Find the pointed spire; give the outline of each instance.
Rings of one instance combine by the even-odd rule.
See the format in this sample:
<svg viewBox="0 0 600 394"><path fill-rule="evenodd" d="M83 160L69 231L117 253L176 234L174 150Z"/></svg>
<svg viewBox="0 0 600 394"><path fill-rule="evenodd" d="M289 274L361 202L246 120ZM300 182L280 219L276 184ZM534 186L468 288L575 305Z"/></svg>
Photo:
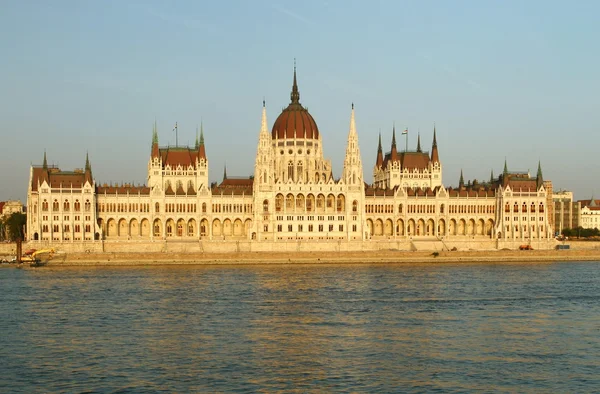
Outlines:
<svg viewBox="0 0 600 394"><path fill-rule="evenodd" d="M378 146L376 163L376 167L380 168L383 164L383 157L381 139L381 132L379 132L379 141Z"/></svg>
<svg viewBox="0 0 600 394"><path fill-rule="evenodd" d="M464 187L464 183L463 170L461 169L460 177L459 182L459 186L460 188Z"/></svg>
<svg viewBox="0 0 600 394"><path fill-rule="evenodd" d="M491 185L494 181L494 176L493 169L491 170L490 181L489 181Z"/></svg>
<svg viewBox="0 0 600 394"><path fill-rule="evenodd" d="M266 104L264 98L263 100L263 104L261 122L261 133L269 133L268 131L268 127L266 109Z"/></svg>
<svg viewBox="0 0 600 394"><path fill-rule="evenodd" d="M293 85L291 95L291 103L294 104L299 104L299 100L300 96L297 83L296 72L296 59L294 59L294 66L293 81Z"/></svg>
<svg viewBox="0 0 600 394"><path fill-rule="evenodd" d="M89 159L89 155L87 151L86 153L85 173L85 181L89 182L91 185L93 182L91 165Z"/></svg>
<svg viewBox="0 0 600 394"><path fill-rule="evenodd" d="M152 147L152 152L151 157L154 158L159 156L158 138L157 129L156 119L155 119L153 127Z"/></svg>
<svg viewBox="0 0 600 394"><path fill-rule="evenodd" d="M505 157L505 159L503 173L504 176L508 175L507 161Z"/></svg>
<svg viewBox="0 0 600 394"><path fill-rule="evenodd" d="M390 154L390 159L392 163L398 161L398 158L396 144L396 138L395 123L394 121L393 127L392 140L392 144Z"/></svg>
<svg viewBox="0 0 600 394"><path fill-rule="evenodd" d="M352 102L351 109L351 114L350 127L349 134L352 135L356 134L355 115L354 109L354 105Z"/></svg>
<svg viewBox="0 0 600 394"><path fill-rule="evenodd" d="M154 144L158 144L158 137L157 130L156 119L154 122L153 128L153 132L152 143Z"/></svg>
<svg viewBox="0 0 600 394"><path fill-rule="evenodd" d="M418 133L417 148L417 152L422 152L421 148L420 137L420 132Z"/></svg>
<svg viewBox="0 0 600 394"><path fill-rule="evenodd" d="M224 182L227 178L227 174L226 163L224 165L224 169L223 180Z"/></svg>
<svg viewBox="0 0 600 394"><path fill-rule="evenodd" d="M44 150L43 165L43 169L47 170L48 169L46 153L46 150Z"/></svg>
<svg viewBox="0 0 600 394"><path fill-rule="evenodd" d="M198 148L199 155L197 155L201 158L206 159L205 144L204 139L203 126L203 122L201 119L200 131L200 135L198 144Z"/></svg>
<svg viewBox="0 0 600 394"><path fill-rule="evenodd" d="M436 133L436 128L434 123L433 139L431 155L431 161L435 163L439 163L439 155L438 151Z"/></svg>
<svg viewBox="0 0 600 394"><path fill-rule="evenodd" d="M199 147L198 127L196 127L195 144L195 146L194 144L196 151Z"/></svg>
<svg viewBox="0 0 600 394"><path fill-rule="evenodd" d="M543 185L543 176L541 166L541 161L538 161L538 166L536 178L536 181L538 189Z"/></svg>

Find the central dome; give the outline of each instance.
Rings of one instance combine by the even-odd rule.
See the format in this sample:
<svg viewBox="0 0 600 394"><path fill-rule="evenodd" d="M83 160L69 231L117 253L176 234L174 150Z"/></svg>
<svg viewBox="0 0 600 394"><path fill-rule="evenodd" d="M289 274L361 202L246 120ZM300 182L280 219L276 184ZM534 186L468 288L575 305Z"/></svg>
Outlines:
<svg viewBox="0 0 600 394"><path fill-rule="evenodd" d="M291 102L288 107L284 109L275 122L272 129L272 139L282 139L286 138L291 139L295 138L302 139L319 139L319 132L316 123L313 118L305 108L299 103L299 93L296 78L296 70L294 66L294 72L293 85L291 95Z"/></svg>

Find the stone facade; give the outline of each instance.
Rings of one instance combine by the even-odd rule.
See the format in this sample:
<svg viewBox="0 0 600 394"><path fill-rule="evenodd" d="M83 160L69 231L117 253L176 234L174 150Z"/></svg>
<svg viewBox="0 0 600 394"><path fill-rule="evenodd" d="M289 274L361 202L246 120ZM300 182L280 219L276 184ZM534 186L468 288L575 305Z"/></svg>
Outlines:
<svg viewBox="0 0 600 394"><path fill-rule="evenodd" d="M453 244L466 248L497 248L532 242L550 247L553 234L551 207L551 182L543 180L540 165L536 178L527 173L509 172L506 165L502 174L484 183L460 181L457 188L445 187L442 182L442 168L434 127L431 153L422 150L420 137L415 151L398 151L394 129L390 153L383 154L380 137L377 160L373 169L374 182L371 186L365 182L354 109L352 104L343 170L340 179L333 176L331 162L324 157L321 134L314 119L301 105L295 70L290 104L279 116L269 131L264 101L253 177L247 178L228 177L225 170L222 183L210 185L208 179L209 164L202 130L193 147L159 147L156 124L153 131L147 185L99 185L93 180L91 166L87 157L85 169L69 172L48 165L44 154L44 165L31 167L28 195L28 234L31 242L80 243L83 250L97 250L101 244L119 242L125 249L151 245L154 250L173 242L195 242L194 248L218 249L221 245L244 245L245 250L274 250L300 248L327 250L369 250L377 245L399 249L444 249Z"/></svg>

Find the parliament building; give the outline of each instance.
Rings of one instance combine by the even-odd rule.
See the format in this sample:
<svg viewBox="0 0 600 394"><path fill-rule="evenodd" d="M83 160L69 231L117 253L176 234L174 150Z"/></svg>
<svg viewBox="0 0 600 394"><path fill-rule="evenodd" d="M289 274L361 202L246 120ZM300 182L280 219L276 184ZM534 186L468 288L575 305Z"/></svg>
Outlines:
<svg viewBox="0 0 600 394"><path fill-rule="evenodd" d="M180 244L180 250L223 250L300 250L303 244L306 250L368 250L376 248L394 248L405 250L458 248L466 249L514 247L527 243L543 249L553 246L552 183L543 179L540 164L536 176L509 171L505 161L504 172L486 182L463 182L462 172L458 187L445 187L442 180L443 169L434 126L430 152L422 149L420 135L415 150L398 150L394 129L389 149L383 150L380 135L376 161L372 166L373 184L366 183L355 121L355 110L352 104L342 175L333 175L331 161L324 157L321 132L312 116L301 103L295 68L290 102L269 129L264 101L253 176L244 178L223 176L221 183L209 183L209 159L202 129L193 146L160 146L156 126L153 130L146 186L128 184L110 185L96 183L88 157L82 170L65 171L48 164L45 152L42 165L31 167L27 200L27 239L32 243L81 245L82 250L117 247L124 251L130 245L164 251L166 245Z"/></svg>

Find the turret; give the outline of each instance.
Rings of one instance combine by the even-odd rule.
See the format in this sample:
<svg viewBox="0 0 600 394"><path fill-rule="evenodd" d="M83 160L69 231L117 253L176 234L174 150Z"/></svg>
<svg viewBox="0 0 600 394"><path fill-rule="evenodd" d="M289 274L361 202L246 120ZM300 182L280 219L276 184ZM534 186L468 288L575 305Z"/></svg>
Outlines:
<svg viewBox="0 0 600 394"><path fill-rule="evenodd" d="M421 153L422 152L420 140L420 133L418 133L417 146L417 152Z"/></svg>
<svg viewBox="0 0 600 394"><path fill-rule="evenodd" d="M463 172L462 168L461 171L459 181L459 187L462 188L465 186L464 181Z"/></svg>
<svg viewBox="0 0 600 394"><path fill-rule="evenodd" d="M203 124L201 121L200 136L199 142L197 142L197 146L198 154L199 158L207 160L206 159L205 144L203 130Z"/></svg>

